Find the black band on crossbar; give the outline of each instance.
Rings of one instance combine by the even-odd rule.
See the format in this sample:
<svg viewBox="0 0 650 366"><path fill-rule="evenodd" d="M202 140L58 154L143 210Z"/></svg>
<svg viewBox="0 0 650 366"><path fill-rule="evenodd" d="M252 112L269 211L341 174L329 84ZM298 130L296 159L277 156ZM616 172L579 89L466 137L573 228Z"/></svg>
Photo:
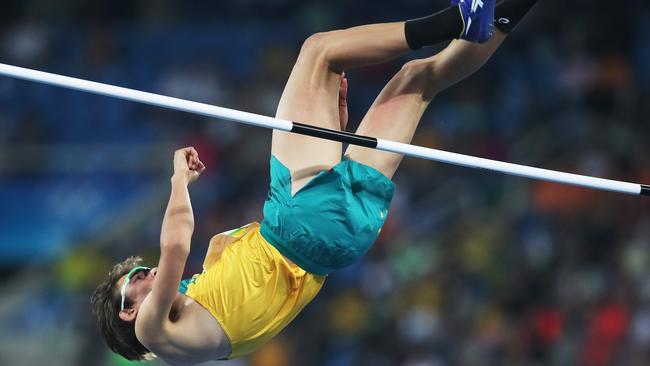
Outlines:
<svg viewBox="0 0 650 366"><path fill-rule="evenodd" d="M321 138L323 138L340 142L366 147L371 148L377 148L377 138L358 135L344 131L337 131L315 126L293 122L293 127L290 132Z"/></svg>
<svg viewBox="0 0 650 366"><path fill-rule="evenodd" d="M650 185L646 185L642 184L641 186L641 190L640 194L643 195L650 196Z"/></svg>

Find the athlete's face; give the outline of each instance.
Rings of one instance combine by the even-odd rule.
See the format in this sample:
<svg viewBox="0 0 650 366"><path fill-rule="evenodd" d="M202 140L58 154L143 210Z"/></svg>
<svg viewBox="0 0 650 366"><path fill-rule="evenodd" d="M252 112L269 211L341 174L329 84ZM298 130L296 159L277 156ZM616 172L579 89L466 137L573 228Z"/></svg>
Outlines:
<svg viewBox="0 0 650 366"><path fill-rule="evenodd" d="M131 274L131 276L127 278L128 275L125 275L117 282L116 287L122 289L124 285L124 282L128 280L124 293L125 295L125 303L124 310L119 311L122 318L122 313L127 316L128 320L134 319L136 314L145 298L151 291L154 279L157 272L157 267L150 269L142 267Z"/></svg>

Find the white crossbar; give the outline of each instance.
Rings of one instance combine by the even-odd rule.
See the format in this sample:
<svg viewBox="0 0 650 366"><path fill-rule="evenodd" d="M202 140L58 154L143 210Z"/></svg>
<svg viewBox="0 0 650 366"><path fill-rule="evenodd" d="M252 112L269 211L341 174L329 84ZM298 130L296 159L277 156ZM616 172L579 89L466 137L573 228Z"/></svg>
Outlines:
<svg viewBox="0 0 650 366"><path fill-rule="evenodd" d="M562 172L515 164L465 155L439 150L344 132L327 129L242 111L166 96L90 81L3 64L0 64L0 75L12 77L132 101L246 124L329 139L419 158L468 167L490 170L512 175L603 190L618 192L635 195L650 195L650 186Z"/></svg>

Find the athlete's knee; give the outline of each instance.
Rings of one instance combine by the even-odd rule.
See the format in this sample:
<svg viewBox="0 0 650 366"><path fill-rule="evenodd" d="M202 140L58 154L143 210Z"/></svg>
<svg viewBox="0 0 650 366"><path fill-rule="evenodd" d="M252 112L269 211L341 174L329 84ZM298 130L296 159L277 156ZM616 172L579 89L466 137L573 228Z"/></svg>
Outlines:
<svg viewBox="0 0 650 366"><path fill-rule="evenodd" d="M310 36L304 41L300 51L300 58L323 63L328 64L332 61L331 58L334 40L336 31L331 31L329 32L323 32L315 33Z"/></svg>
<svg viewBox="0 0 650 366"><path fill-rule="evenodd" d="M425 99L431 99L439 91L436 89L435 74L435 58L431 58L427 59L419 59L410 61L404 64L398 74L398 77L402 80L402 84L411 91L420 92Z"/></svg>
<svg viewBox="0 0 650 366"><path fill-rule="evenodd" d="M324 57L327 45L327 33L323 32L313 34L304 41L300 51L300 57L319 58Z"/></svg>

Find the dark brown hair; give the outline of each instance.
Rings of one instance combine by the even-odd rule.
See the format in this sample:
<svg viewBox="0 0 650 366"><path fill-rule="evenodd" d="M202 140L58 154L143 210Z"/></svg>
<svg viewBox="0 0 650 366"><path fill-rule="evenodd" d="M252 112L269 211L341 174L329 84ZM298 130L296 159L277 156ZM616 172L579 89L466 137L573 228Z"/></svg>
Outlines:
<svg viewBox="0 0 650 366"><path fill-rule="evenodd" d="M107 278L96 288L91 297L92 311L94 317L110 349L126 358L130 360L143 360L150 359L152 355L148 349L137 340L135 333L135 321L127 322L119 318L121 298L119 291L116 287L118 280L142 262L141 257L130 257L125 260L115 265L109 273ZM127 298L125 306L130 306L130 302Z"/></svg>

